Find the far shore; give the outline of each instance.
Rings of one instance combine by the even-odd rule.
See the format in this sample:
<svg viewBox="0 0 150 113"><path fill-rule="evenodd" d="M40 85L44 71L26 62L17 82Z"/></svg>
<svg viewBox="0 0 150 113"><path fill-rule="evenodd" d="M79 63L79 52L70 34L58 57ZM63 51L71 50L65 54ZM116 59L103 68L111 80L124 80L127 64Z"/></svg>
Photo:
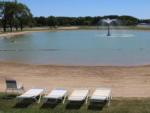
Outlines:
<svg viewBox="0 0 150 113"><path fill-rule="evenodd" d="M49 27L40 27L30 28L26 28L22 31L17 31L9 32L3 33L5 32L0 32L0 37L10 36L21 35L34 32L44 32L55 31L70 30L92 30L97 29L97 26L71 26L65 27L61 26L63 27L54 28L50 29ZM139 30L150 31L150 27L140 27L132 26L131 27L127 27L117 28L114 29L118 30Z"/></svg>
<svg viewBox="0 0 150 113"><path fill-rule="evenodd" d="M45 27L47 28L29 28L31 29L27 28L23 30L25 31L21 31L7 32L6 33L2 32L0 33L0 37L13 36L17 35L21 35L34 32L44 32L53 31L66 30L75 30L79 29L79 27L75 27L71 26L73 27L59 27L56 29L52 29Z"/></svg>
<svg viewBox="0 0 150 113"><path fill-rule="evenodd" d="M102 87L111 88L113 97L139 97L137 98L144 97L150 97L150 65L144 66L121 67L111 66L67 66L45 65L33 65L13 63L0 62L0 92L4 92L5 90L5 79L14 79L18 82L23 84L26 90L27 90L33 87L41 88L45 88L49 91L54 88L64 88L68 90L70 93L73 89L80 88L87 88L91 90L91 92L96 88Z"/></svg>

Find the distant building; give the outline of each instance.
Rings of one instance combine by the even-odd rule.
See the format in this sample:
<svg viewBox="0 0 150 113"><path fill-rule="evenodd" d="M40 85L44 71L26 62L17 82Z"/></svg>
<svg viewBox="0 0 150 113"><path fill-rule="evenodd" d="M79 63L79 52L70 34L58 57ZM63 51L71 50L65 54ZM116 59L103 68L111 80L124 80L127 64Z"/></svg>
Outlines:
<svg viewBox="0 0 150 113"><path fill-rule="evenodd" d="M150 27L150 23L140 23L136 26L141 27Z"/></svg>

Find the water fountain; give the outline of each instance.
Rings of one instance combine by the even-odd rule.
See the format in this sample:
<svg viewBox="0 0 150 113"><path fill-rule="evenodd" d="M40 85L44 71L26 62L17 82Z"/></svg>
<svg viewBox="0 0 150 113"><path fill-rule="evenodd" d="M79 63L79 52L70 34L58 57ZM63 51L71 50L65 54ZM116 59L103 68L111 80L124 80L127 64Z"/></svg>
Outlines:
<svg viewBox="0 0 150 113"><path fill-rule="evenodd" d="M110 30L110 26L113 22L117 22L117 20L116 19L112 19L106 18L108 19L103 19L102 22L107 24L108 28L107 36L111 36Z"/></svg>
<svg viewBox="0 0 150 113"><path fill-rule="evenodd" d="M121 26L122 24L122 23L119 19L115 19L105 18L106 19L101 19L98 23L97 29L100 29L101 30L101 34L96 35L99 37L104 37L119 38L127 38L134 37L134 34L131 34L127 33L125 29ZM107 31L107 33L104 33L104 31Z"/></svg>

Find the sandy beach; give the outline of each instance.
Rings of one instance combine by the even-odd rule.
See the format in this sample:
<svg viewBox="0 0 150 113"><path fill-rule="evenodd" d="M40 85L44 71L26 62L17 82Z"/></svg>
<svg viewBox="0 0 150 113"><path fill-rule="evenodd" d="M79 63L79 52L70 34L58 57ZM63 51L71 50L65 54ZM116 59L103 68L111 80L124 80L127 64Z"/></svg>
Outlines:
<svg viewBox="0 0 150 113"><path fill-rule="evenodd" d="M2 33L1 32L0 37L4 37L9 36L7 37L11 36L22 35L30 32L26 31L22 31L24 32L10 32L6 33L8 32L4 33Z"/></svg>
<svg viewBox="0 0 150 113"><path fill-rule="evenodd" d="M43 32L54 31L67 30L76 30L80 28L78 27L73 26L71 27L58 27L57 29L43 28L35 28L29 29L25 29L25 31L12 32L8 32L4 33L5 32L0 32L0 38L3 37L9 36L7 37L11 36L10 37L18 35L21 35L34 32Z"/></svg>
<svg viewBox="0 0 150 113"><path fill-rule="evenodd" d="M16 79L18 82L23 84L26 90L33 87L44 88L46 88L48 91L54 88L59 87L68 89L70 91L76 88L88 88L92 90L98 87L105 87L112 88L112 93L113 97L150 97L150 66L128 67L115 67L111 66L105 67L97 67L75 66L77 67L72 66L68 67L66 66L62 66L40 65L29 65L23 64L9 63L5 63L1 62L0 65L0 90L2 93L5 89L5 79Z"/></svg>

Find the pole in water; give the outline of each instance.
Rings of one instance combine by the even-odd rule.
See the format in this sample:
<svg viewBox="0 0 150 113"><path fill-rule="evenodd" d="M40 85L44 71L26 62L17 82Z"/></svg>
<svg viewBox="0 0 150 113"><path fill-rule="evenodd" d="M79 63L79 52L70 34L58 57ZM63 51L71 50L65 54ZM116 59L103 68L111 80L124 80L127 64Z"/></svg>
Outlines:
<svg viewBox="0 0 150 113"><path fill-rule="evenodd" d="M110 25L108 23L108 31L107 36L111 36L110 31Z"/></svg>

